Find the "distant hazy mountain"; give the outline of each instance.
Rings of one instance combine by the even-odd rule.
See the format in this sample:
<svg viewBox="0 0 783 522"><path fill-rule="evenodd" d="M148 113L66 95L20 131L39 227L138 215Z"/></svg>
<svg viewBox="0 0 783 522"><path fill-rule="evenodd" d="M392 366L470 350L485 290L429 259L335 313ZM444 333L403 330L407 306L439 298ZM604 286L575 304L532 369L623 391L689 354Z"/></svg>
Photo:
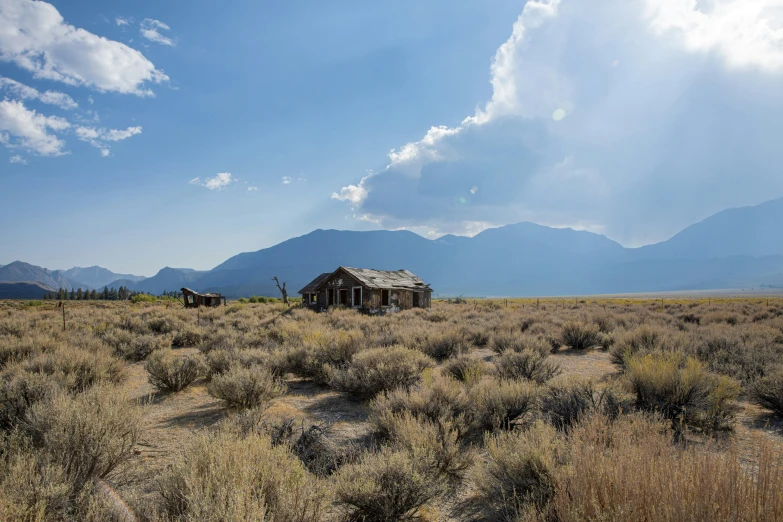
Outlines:
<svg viewBox="0 0 783 522"><path fill-rule="evenodd" d="M16 261L0 268L0 282L37 282L47 287L54 289L63 288L68 289L81 287L87 289L88 285L83 283L71 280L60 271L51 271L44 268L19 261Z"/></svg>
<svg viewBox="0 0 783 522"><path fill-rule="evenodd" d="M57 290L37 282L0 282L0 299L42 299L45 293Z"/></svg>
<svg viewBox="0 0 783 522"><path fill-rule="evenodd" d="M126 276L107 283L111 287L125 286L131 289L155 294L187 287L200 291L218 291L229 297L279 294L273 276L287 282L289 294L293 295L320 273L333 270L341 265L391 270L407 268L432 285L436 295L497 296L562 295L758 287L762 284L783 285L783 198L756 206L726 210L687 228L667 241L636 249L627 249L604 236L584 231L551 228L531 223L521 223L487 230L471 238L448 235L432 241L408 231L355 231L317 230L258 251L237 254L208 272L166 267L152 277L136 281ZM0 281L37 281L56 288L70 282L65 275L18 262L0 269Z"/></svg>
<svg viewBox="0 0 783 522"><path fill-rule="evenodd" d="M783 255L783 197L757 205L724 210L700 222L690 226L666 241L632 250L632 255L637 259L652 260L671 259L704 259L740 256L760 257L774 255Z"/></svg>
<svg viewBox="0 0 783 522"><path fill-rule="evenodd" d="M61 270L62 273L71 280L87 284L94 288L102 287L114 281L121 279L135 282L145 279L145 277L128 274L117 274L105 268L97 266L89 267L76 267L66 270Z"/></svg>
<svg viewBox="0 0 783 522"><path fill-rule="evenodd" d="M124 286L132 290L155 294L159 294L166 291L178 290L193 283L197 279L202 276L205 272L191 269L181 269L166 267L159 271L155 276L138 281L134 281L127 279L113 281L107 286L117 288Z"/></svg>
<svg viewBox="0 0 783 522"><path fill-rule="evenodd" d="M776 225L783 222L783 203L782 199L751 207L727 210L688 228L668 241L638 249L627 249L604 236L588 232L552 228L529 223L522 223L487 230L473 237L446 236L433 241L406 231L377 231L359 232L319 230L265 249L234 256L193 282L194 288L222 292L229 296L257 294L276 295L278 291L271 277L276 275L289 284L289 292L293 293L319 274L342 265L394 270L406 267L431 284L438 295L558 295L749 287L764 284L783 284L783 228Z"/></svg>

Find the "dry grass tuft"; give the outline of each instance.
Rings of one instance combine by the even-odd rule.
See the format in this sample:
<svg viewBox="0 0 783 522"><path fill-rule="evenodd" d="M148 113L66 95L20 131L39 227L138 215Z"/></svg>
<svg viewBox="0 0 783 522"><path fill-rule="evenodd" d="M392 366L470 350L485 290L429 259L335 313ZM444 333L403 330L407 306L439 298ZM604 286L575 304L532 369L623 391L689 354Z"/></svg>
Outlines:
<svg viewBox="0 0 783 522"><path fill-rule="evenodd" d="M237 522L249 520L271 520L283 522L300 522L321 520L326 512L328 491L316 477L308 473L296 457L283 446L273 447L267 436L256 434L241 435L224 427L215 433L199 436L192 447L188 448L157 483L160 513L168 520L195 520L209 522Z"/></svg>
<svg viewBox="0 0 783 522"><path fill-rule="evenodd" d="M159 390L174 392L182 390L201 377L206 373L206 368L201 355L180 356L171 350L162 350L154 353L148 358L144 366L148 374L149 382Z"/></svg>
<svg viewBox="0 0 783 522"><path fill-rule="evenodd" d="M283 394L286 389L285 383L265 368L260 366L253 366L249 368L234 366L227 371L219 375L214 376L208 387L209 394L223 401L226 407L232 409L239 409L260 408L267 405L271 400Z"/></svg>

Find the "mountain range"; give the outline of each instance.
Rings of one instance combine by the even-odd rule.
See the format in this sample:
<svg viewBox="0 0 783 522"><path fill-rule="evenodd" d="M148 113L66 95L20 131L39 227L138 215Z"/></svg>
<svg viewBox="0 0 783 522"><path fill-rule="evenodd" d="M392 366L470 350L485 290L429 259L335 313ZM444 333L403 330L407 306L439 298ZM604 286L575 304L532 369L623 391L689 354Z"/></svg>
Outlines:
<svg viewBox="0 0 783 522"><path fill-rule="evenodd" d="M74 285L74 279L93 286L125 287L155 294L187 286L196 290L220 292L229 297L279 294L272 276L287 282L289 294L293 294L320 273L333 270L341 265L392 270L406 268L431 284L436 295L497 296L564 295L740 288L766 285L783 287L783 198L752 206L725 210L687 228L666 241L638 248L627 248L600 234L563 228L552 228L527 222L488 229L471 238L449 235L431 241L409 231L354 231L318 230L261 250L235 255L209 271L165 267L150 278L114 274L99 267L52 271L18 262L0 268L0 281L36 281L46 286ZM104 282L109 274L118 275L114 281Z"/></svg>

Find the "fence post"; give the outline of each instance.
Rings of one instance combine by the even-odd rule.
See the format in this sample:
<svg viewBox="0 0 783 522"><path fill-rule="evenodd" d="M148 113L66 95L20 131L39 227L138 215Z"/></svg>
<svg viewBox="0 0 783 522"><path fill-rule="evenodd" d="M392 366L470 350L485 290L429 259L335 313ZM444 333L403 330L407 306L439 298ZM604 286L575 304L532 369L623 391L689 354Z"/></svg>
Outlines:
<svg viewBox="0 0 783 522"><path fill-rule="evenodd" d="M64 303L61 302L63 315L63 331L67 330L66 329L66 320L65 311L65 307Z"/></svg>

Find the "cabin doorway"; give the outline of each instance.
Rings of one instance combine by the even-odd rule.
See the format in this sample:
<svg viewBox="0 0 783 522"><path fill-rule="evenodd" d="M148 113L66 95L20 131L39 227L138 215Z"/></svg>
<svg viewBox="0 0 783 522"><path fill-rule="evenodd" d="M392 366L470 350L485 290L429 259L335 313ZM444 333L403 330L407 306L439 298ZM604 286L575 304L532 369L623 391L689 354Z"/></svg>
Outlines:
<svg viewBox="0 0 783 522"><path fill-rule="evenodd" d="M335 298L334 289L327 289L327 306L333 306L335 303Z"/></svg>
<svg viewBox="0 0 783 522"><path fill-rule="evenodd" d="M347 306L349 302L348 295L348 290L346 289L340 289L339 292L339 304L345 305Z"/></svg>
<svg viewBox="0 0 783 522"><path fill-rule="evenodd" d="M353 290L353 295L352 306L355 307L361 307L362 305L362 288L360 287L354 287Z"/></svg>
<svg viewBox="0 0 783 522"><path fill-rule="evenodd" d="M421 307L421 293L419 292L413 292L413 300L412 305L414 308L417 307Z"/></svg>

